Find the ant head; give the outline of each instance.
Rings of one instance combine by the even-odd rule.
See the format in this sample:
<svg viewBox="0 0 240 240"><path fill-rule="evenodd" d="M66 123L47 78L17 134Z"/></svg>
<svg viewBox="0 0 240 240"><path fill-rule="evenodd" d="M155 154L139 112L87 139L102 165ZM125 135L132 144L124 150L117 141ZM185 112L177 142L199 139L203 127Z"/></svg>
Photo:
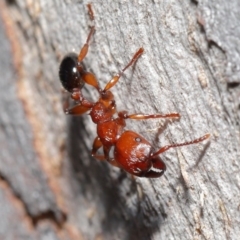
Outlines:
<svg viewBox="0 0 240 240"><path fill-rule="evenodd" d="M140 162L136 162L132 169L132 174L137 176L140 177L153 178L157 178L163 175L166 169L166 167L165 163L160 159L161 158L157 156L152 159L148 159L150 158L146 157L145 161Z"/></svg>
<svg viewBox="0 0 240 240"><path fill-rule="evenodd" d="M150 159L151 163L151 166L145 174L144 177L151 178L157 178L163 175L166 169L166 167L165 163L161 160L159 156L155 156L154 158Z"/></svg>
<svg viewBox="0 0 240 240"><path fill-rule="evenodd" d="M59 72L59 77L63 87L69 92L72 92L74 88L76 88L80 89L84 86L84 82L81 77L80 72L83 67L78 61L78 55L74 53L68 53L63 59L60 65Z"/></svg>

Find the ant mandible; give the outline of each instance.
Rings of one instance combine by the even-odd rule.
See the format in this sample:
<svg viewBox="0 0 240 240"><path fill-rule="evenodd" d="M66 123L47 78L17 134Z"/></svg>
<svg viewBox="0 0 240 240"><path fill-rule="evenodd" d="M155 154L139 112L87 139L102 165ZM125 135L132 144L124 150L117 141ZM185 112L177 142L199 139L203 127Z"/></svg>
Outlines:
<svg viewBox="0 0 240 240"><path fill-rule="evenodd" d="M93 143L92 152L92 156L99 160L105 160L114 166L118 167L133 175L140 177L155 178L162 176L167 167L161 159L159 155L171 148L194 144L201 142L210 137L210 133L199 138L189 142L167 145L154 152L152 145L143 137L137 133L129 130L125 130L126 123L125 120L128 119L140 120L144 119L165 118L169 119L180 118L180 114L176 113L162 114L129 114L125 111L117 112L114 96L110 90L119 80L127 69L134 64L144 51L141 47L133 56L129 63L116 75L107 83L104 89L101 89L95 76L90 72L85 71L82 62L88 53L89 43L94 31L94 25L91 29L87 39L79 54L71 53L65 56L61 63L59 73L61 83L66 90L71 93L71 97L76 103L72 108L68 108L68 103L64 105L64 110L66 114L79 115L89 112L93 122L97 125L97 136ZM84 98L81 90L85 83L95 88L99 94L99 98L97 102L92 102ZM88 10L91 20L94 20L93 12L90 4L88 4ZM113 158L109 157L110 150L114 146ZM96 153L102 146L103 154ZM117 113L117 117L113 116Z"/></svg>

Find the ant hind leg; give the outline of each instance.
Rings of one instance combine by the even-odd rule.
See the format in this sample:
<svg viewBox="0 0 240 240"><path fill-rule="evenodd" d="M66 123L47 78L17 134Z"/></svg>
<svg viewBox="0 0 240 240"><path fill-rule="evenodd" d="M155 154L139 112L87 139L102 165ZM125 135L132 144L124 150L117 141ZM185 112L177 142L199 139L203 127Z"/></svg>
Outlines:
<svg viewBox="0 0 240 240"><path fill-rule="evenodd" d="M82 47L78 56L78 62L82 62L83 60L86 56L88 52L89 44L91 38L95 30L95 28L96 27L92 26L88 36L86 42L83 47ZM91 21L92 20L93 22L94 18L94 14L93 13L91 4L87 4L88 9L88 13Z"/></svg>
<svg viewBox="0 0 240 240"><path fill-rule="evenodd" d="M140 48L134 55L131 60L119 73L120 74L115 75L106 85L104 89L104 91L108 91L111 88L118 82L120 78L123 74L125 70L135 63L139 57L140 57L144 50L143 48Z"/></svg>
<svg viewBox="0 0 240 240"><path fill-rule="evenodd" d="M89 47L89 43L92 36L95 30L95 28L96 27L92 26L90 32L86 41L86 42L81 49L79 54L78 57L78 62L82 62L83 60L86 56L88 52Z"/></svg>

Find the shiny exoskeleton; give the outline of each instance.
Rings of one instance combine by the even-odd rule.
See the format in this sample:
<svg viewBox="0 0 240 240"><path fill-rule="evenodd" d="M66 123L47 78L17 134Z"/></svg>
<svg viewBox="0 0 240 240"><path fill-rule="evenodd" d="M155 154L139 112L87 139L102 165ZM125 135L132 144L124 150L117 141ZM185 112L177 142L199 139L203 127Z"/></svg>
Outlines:
<svg viewBox="0 0 240 240"><path fill-rule="evenodd" d="M180 118L179 113L159 114L129 114L125 111L117 112L116 105L113 94L110 90L119 80L126 69L133 65L143 52L143 48L140 48L134 55L128 64L116 75L109 81L102 90L95 76L91 72L86 72L81 62L87 54L90 39L94 31L94 27L92 27L85 44L78 55L71 54L66 56L61 63L59 72L61 83L66 90L71 93L71 98L76 101L75 105L70 109L66 103L64 110L66 114L79 115L89 112L92 120L96 125L97 136L94 141L92 149L92 154L96 159L108 161L112 165L120 168L131 174L139 177L156 178L161 176L166 169L166 165L158 155L172 148L198 143L208 138L211 134L207 134L199 138L189 142L168 145L155 151L150 143L143 137L137 133L126 129L126 119L136 119L134 120L161 118L176 119ZM81 89L85 83L93 87L99 92L99 98L96 102L92 102L84 98ZM93 13L90 5L88 5L89 13L93 20ZM103 147L103 154L99 154L98 150ZM111 148L115 148L114 149L112 158L110 155Z"/></svg>
<svg viewBox="0 0 240 240"><path fill-rule="evenodd" d="M75 88L82 88L84 85L84 81L82 81L81 74L78 70L78 55L75 53L69 53L69 54L65 56L61 63L59 70L59 77L62 84L65 89L70 92Z"/></svg>

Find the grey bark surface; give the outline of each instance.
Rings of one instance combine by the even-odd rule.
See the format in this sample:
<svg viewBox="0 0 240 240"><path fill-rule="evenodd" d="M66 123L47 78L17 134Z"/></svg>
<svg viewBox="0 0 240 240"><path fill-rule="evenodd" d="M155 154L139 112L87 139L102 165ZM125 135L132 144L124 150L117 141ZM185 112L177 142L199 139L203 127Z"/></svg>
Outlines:
<svg viewBox="0 0 240 240"><path fill-rule="evenodd" d="M96 75L102 87L126 64L139 47L144 47L144 53L133 67L128 70L113 89L119 110L126 110L130 113L164 113L177 112L181 114L181 119L177 121L148 120L144 121L127 121L127 128L138 132L151 142L156 150L161 146L193 140L207 133L211 133L211 139L202 143L170 150L160 156L168 166L165 174L159 179L133 178L126 173L103 162L97 161L90 156L91 147L96 134L96 127L87 116L72 117L63 115L61 100L61 87L58 78L58 67L63 56L74 49L77 53L85 42L92 23L89 19L86 5L87 1L71 1L23 0L5 1L0 2L0 25L1 97L0 134L1 145L0 162L0 194L1 210L0 239L9 239L111 239L238 239L240 235L240 143L239 139L240 53L240 4L238 0L227 1L156 1L139 0L133 1L92 1L96 30L84 63L87 69ZM98 93L86 86L83 93L89 98L96 99Z"/></svg>

